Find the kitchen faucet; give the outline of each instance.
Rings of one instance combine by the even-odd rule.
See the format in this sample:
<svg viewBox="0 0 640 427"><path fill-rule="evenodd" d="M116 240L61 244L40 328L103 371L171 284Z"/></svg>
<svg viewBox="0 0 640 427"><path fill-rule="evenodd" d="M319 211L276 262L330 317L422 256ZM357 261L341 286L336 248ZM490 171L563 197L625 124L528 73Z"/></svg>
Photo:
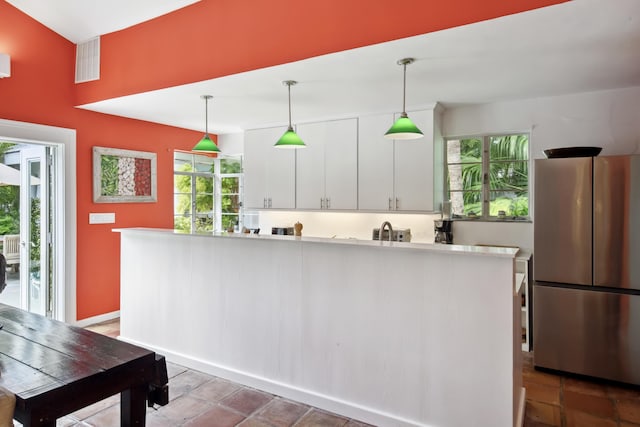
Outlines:
<svg viewBox="0 0 640 427"><path fill-rule="evenodd" d="M383 232L386 226L388 226L389 232L389 236L388 240L391 241L392 241L393 237L392 238L393 233L393 229L391 223L388 221L384 221L386 222L383 222L380 228L379 235L379 240L381 240L382 242L383 236Z"/></svg>

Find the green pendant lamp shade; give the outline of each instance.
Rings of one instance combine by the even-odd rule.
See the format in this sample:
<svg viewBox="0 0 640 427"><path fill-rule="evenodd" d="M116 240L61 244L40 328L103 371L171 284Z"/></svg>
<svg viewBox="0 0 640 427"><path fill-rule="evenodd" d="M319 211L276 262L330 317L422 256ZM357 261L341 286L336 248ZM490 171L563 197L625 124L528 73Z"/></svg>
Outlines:
<svg viewBox="0 0 640 427"><path fill-rule="evenodd" d="M414 58L405 58L398 61L398 65L402 65L404 70L403 89L403 109L402 114L385 134L385 137L396 140L404 140L415 139L423 137L424 135L420 129L408 118L406 111L406 66L414 62Z"/></svg>
<svg viewBox="0 0 640 427"><path fill-rule="evenodd" d="M297 84L297 82L292 80L284 81L283 82L284 85L288 86L288 94L289 116L289 125L286 131L279 140L275 143L274 147L283 148L294 149L307 147L302 140L294 131L292 126L291 119L291 86Z"/></svg>
<svg viewBox="0 0 640 427"><path fill-rule="evenodd" d="M205 123L206 121L205 130L205 134L201 140L193 147L192 151L195 151L207 153L218 153L222 151L219 148L215 143L210 137L208 133L208 101L213 97L210 95L204 95L200 96L205 100Z"/></svg>

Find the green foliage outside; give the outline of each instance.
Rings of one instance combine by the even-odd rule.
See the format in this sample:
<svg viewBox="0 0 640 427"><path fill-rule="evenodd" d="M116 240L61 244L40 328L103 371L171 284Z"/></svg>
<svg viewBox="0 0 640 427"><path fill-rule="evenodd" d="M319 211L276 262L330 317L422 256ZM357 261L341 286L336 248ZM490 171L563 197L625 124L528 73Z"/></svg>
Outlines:
<svg viewBox="0 0 640 427"><path fill-rule="evenodd" d="M19 186L4 185L6 186L0 186L0 235L11 234L19 234L20 228L19 219L20 215L19 210L20 199ZM0 157L4 158L4 155L9 149L15 145L14 143L0 142Z"/></svg>
<svg viewBox="0 0 640 427"><path fill-rule="evenodd" d="M32 198L31 200L30 213L31 211L30 220L30 239L31 243L30 248L30 260L35 261L31 265L30 270L33 272L39 272L40 268L40 253L41 248L40 241L40 219L41 215L40 202L40 198Z"/></svg>
<svg viewBox="0 0 640 427"><path fill-rule="evenodd" d="M174 200L174 228L177 232L192 233L213 232L214 198L214 165L212 164L209 170L205 171L198 167L198 172L211 173L210 177L192 174L184 175L174 174L174 184L175 193ZM239 197L238 178L222 177L221 182L222 191L221 198L222 222L221 227L224 231L239 224ZM241 173L241 162L233 159L220 159L220 174L226 174ZM195 186L196 197L195 202L195 229L191 231L192 203L192 181ZM194 167L191 162L183 162L176 171L194 173Z"/></svg>
<svg viewBox="0 0 640 427"><path fill-rule="evenodd" d="M221 177L221 212L222 210L221 226L224 231L232 228L236 228L239 224L240 197L239 190L239 179L236 177ZM240 161L235 159L221 159L220 164L220 170L221 174L237 174L242 172L242 166Z"/></svg>
<svg viewBox="0 0 640 427"><path fill-rule="evenodd" d="M490 164L489 169L490 197L490 216L497 216L500 210L504 211L509 216L528 216L529 212L528 179L529 156L528 135L509 135L498 137L491 137L489 143ZM449 190L461 190L461 192L450 191L450 198L453 199L461 194L464 206L462 214L467 215L471 212L482 214L482 194L483 180L482 159L483 143L482 139L473 138L456 141L449 141ZM451 158L455 159L456 165L451 165ZM451 156L452 144L455 151Z"/></svg>

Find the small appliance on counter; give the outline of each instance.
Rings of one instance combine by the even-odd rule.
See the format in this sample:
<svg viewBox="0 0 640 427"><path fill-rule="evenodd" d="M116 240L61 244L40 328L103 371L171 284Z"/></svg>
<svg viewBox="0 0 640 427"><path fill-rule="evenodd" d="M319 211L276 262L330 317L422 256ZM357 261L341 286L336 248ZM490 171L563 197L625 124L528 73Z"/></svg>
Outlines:
<svg viewBox="0 0 640 427"><path fill-rule="evenodd" d="M411 229L400 229L396 230L392 230L391 240L401 242L411 242ZM382 239L380 239L380 228L373 228L372 239L377 240L389 241L389 230L384 228L382 235Z"/></svg>
<svg viewBox="0 0 640 427"><path fill-rule="evenodd" d="M444 244L453 244L453 237L452 228L453 220L441 219L439 220L434 220L434 229L435 233L434 242Z"/></svg>
<svg viewBox="0 0 640 427"><path fill-rule="evenodd" d="M272 227L272 235L289 235L293 236L294 234L294 227Z"/></svg>

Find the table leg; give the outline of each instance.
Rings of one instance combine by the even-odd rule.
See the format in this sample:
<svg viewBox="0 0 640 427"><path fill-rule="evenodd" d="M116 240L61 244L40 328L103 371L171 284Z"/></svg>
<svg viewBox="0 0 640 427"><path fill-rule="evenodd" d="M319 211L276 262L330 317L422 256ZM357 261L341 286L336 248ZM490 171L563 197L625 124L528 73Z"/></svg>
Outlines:
<svg viewBox="0 0 640 427"><path fill-rule="evenodd" d="M145 427L146 402L148 386L146 383L145 385L134 387L121 393L121 427Z"/></svg>

